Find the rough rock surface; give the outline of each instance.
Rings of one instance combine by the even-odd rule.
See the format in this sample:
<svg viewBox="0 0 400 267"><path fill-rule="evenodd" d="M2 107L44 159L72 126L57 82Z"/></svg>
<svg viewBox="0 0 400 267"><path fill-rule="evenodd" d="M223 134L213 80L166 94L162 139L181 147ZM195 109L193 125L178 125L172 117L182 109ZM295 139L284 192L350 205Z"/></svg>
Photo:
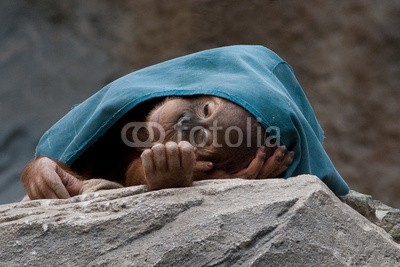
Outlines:
<svg viewBox="0 0 400 267"><path fill-rule="evenodd" d="M93 193L64 200L42 200L0 206L0 234L1 238L0 261L4 266L400 266L400 246L391 240L388 234L343 203L318 179L312 176L301 176L285 180L281 179L261 180L218 180L197 182L194 187L146 192L142 186Z"/></svg>
<svg viewBox="0 0 400 267"><path fill-rule="evenodd" d="M375 224L379 226L389 233L397 243L400 243L400 209L393 208L384 204L378 200L373 199L370 195L367 195L351 190L350 193L345 196L341 197L342 201L350 206L357 211L362 215Z"/></svg>

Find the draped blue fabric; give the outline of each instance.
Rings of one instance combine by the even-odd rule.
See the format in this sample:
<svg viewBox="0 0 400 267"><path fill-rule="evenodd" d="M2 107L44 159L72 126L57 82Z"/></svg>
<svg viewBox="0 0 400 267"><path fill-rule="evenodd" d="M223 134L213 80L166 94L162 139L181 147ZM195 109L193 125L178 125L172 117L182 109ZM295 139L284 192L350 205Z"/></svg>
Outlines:
<svg viewBox="0 0 400 267"><path fill-rule="evenodd" d="M323 147L324 134L307 99L290 66L274 52L262 46L244 45L237 45L207 50L174 59L133 72L112 82L82 103L76 106L44 134L40 140L36 150L36 156L46 156L71 165L86 148L94 142L128 111L144 101L158 97L168 96L212 95L227 99L243 107L256 117L265 128L273 126L280 130L280 142L296 153L294 161L285 173L285 178L302 174L312 174L318 176L336 195L346 195L350 189L335 168Z"/></svg>

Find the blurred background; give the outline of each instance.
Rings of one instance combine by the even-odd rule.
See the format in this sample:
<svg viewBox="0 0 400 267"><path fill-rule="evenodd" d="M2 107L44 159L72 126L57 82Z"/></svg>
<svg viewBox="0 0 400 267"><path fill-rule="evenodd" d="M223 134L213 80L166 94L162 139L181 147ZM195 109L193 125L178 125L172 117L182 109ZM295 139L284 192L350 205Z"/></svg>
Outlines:
<svg viewBox="0 0 400 267"><path fill-rule="evenodd" d="M23 195L20 176L23 166L33 157L35 146L43 132L64 115L75 104L79 103L111 81L127 73L158 62L197 51L232 44L261 44L274 50L292 66L309 99L326 134L325 147L339 171L353 189L370 195L400 209L400 0L350 0L346 1L322 0L299 1L295 0L218 0L113 0L61 0L1 0L0 8L0 203L18 201Z"/></svg>

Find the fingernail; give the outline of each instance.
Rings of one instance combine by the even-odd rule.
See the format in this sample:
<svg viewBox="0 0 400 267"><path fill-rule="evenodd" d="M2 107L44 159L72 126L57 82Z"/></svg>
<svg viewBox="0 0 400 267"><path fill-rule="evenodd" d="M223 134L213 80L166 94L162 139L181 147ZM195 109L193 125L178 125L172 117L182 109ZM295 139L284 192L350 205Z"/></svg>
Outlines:
<svg viewBox="0 0 400 267"><path fill-rule="evenodd" d="M266 147L265 146L261 146L260 148L261 152L265 153L266 151Z"/></svg>
<svg viewBox="0 0 400 267"><path fill-rule="evenodd" d="M207 165L207 167L212 168L213 168L213 163L212 162L208 162Z"/></svg>

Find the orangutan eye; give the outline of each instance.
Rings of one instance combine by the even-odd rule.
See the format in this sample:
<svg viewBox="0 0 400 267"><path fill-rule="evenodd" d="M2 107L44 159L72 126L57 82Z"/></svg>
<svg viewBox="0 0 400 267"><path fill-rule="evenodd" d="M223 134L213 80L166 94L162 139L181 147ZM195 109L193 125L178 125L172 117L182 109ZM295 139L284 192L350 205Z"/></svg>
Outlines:
<svg viewBox="0 0 400 267"><path fill-rule="evenodd" d="M203 109L203 113L205 117L208 117L210 114L210 106L208 102L204 107Z"/></svg>

